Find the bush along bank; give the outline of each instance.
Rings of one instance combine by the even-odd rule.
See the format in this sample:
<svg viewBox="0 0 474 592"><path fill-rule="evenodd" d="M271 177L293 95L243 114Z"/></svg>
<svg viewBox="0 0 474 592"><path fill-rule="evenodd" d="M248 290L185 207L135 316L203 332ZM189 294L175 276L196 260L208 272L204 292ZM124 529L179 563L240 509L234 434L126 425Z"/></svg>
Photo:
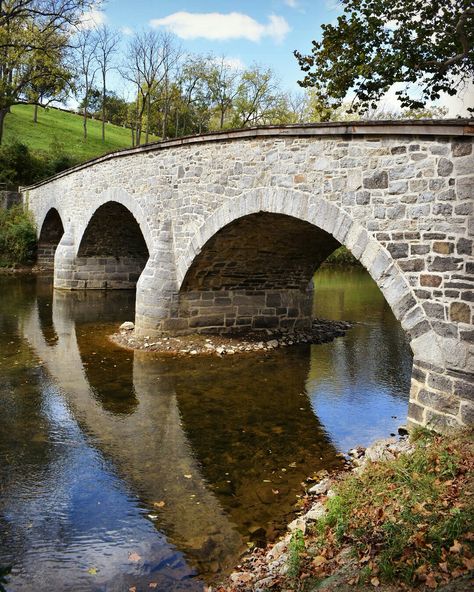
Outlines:
<svg viewBox="0 0 474 592"><path fill-rule="evenodd" d="M30 213L24 210L20 204L7 209L0 209L0 268L9 268L21 266L32 265L35 260L37 243L35 226Z"/></svg>
<svg viewBox="0 0 474 592"><path fill-rule="evenodd" d="M257 549L247 556L225 584L217 588L218 592L254 591L293 591L297 592L367 590L428 590L463 591L472 590L474 571L474 445L472 431L449 436L436 435L419 429L409 437L379 441L366 450L359 448L351 451L351 468L346 472L324 477L309 484L300 501L301 513L288 527L289 531L279 542L265 549Z"/></svg>

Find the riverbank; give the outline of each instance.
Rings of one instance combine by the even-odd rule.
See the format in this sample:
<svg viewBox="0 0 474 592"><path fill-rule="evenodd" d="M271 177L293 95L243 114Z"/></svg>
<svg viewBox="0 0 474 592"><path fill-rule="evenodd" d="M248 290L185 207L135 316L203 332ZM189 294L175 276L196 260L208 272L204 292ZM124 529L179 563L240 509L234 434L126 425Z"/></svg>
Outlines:
<svg viewBox="0 0 474 592"><path fill-rule="evenodd" d="M117 333L113 334L110 338L113 343L128 349L162 353L167 355L182 356L211 355L219 356L239 354L253 352L267 352L278 348L301 344L318 344L325 343L343 335L352 327L353 323L342 321L331 321L323 319L314 319L311 330L298 330L285 332L269 330L250 332L234 335L195 334L177 337L165 337L153 338L135 335L133 322L124 322Z"/></svg>
<svg viewBox="0 0 474 592"><path fill-rule="evenodd" d="M464 592L473 589L474 577L474 445L471 431L448 437L419 430L410 435L378 441L366 449L356 448L348 454L349 468L343 472L317 475L306 482L304 494L299 502L300 513L288 526L288 532L281 540L263 549L253 549L222 585L215 588L215 592L318 591L382 590L386 592L401 590L438 590Z"/></svg>

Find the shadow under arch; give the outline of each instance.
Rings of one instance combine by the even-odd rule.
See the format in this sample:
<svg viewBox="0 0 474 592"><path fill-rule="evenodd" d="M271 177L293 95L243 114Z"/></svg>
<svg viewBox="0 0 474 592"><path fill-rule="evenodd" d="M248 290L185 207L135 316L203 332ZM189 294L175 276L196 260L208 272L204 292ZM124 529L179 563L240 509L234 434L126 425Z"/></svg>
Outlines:
<svg viewBox="0 0 474 592"><path fill-rule="evenodd" d="M37 258L37 265L44 269L54 269L54 257L58 246L64 233L64 226L60 215L57 209L53 207L47 213L43 221L39 235L38 241Z"/></svg>
<svg viewBox="0 0 474 592"><path fill-rule="evenodd" d="M433 329L430 321L406 277L390 254L364 227L359 221L353 219L340 207L324 198L312 195L311 199L297 190L275 187L252 189L239 197L229 200L210 215L196 230L179 257L176 264L178 285L180 290L186 289L187 276L194 262L203 250L210 239L225 227L246 216L263 213L283 215L313 226L326 234L329 239L347 247L368 272L383 294L395 317L410 337L410 346L416 359L423 361L426 354L426 343L430 343L428 362L433 363L441 367L445 366L442 340Z"/></svg>
<svg viewBox="0 0 474 592"><path fill-rule="evenodd" d="M131 211L124 205L116 201L107 201L98 207L92 215L81 237L75 261L75 278L78 282L77 288L96 289L134 289L149 257L149 250L139 223Z"/></svg>

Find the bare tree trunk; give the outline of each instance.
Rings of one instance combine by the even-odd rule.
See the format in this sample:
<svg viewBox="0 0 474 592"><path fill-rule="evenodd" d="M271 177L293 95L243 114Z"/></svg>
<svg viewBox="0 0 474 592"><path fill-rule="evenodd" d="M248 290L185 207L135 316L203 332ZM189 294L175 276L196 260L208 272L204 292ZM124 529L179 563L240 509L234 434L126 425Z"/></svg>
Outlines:
<svg viewBox="0 0 474 592"><path fill-rule="evenodd" d="M178 137L179 119L179 113L178 109L176 109L175 124L175 137Z"/></svg>
<svg viewBox="0 0 474 592"><path fill-rule="evenodd" d="M224 109L221 108L220 121L220 129L223 129L224 123L224 113L225 115Z"/></svg>
<svg viewBox="0 0 474 592"><path fill-rule="evenodd" d="M102 83L103 81L102 98L102 142L105 143L105 124L106 110L105 106L106 96L106 83L105 70L102 71L103 78Z"/></svg>
<svg viewBox="0 0 474 592"><path fill-rule="evenodd" d="M85 104L83 112L83 139L86 140L87 138L87 107Z"/></svg>
<svg viewBox="0 0 474 592"><path fill-rule="evenodd" d="M4 120L6 116L9 112L9 108L2 108L4 109L0 109L0 145L2 144L3 132L4 124Z"/></svg>
<svg viewBox="0 0 474 592"><path fill-rule="evenodd" d="M135 133L135 141L137 146L141 145L140 144L141 138L141 118L139 114L140 113L139 106L139 96L137 93L136 110Z"/></svg>
<svg viewBox="0 0 474 592"><path fill-rule="evenodd" d="M36 123L38 122L38 104L35 104L34 107L34 113L33 122Z"/></svg>
<svg viewBox="0 0 474 592"><path fill-rule="evenodd" d="M147 121L146 130L145 143L148 143L149 139L150 120L151 108L151 96L149 93L147 100Z"/></svg>

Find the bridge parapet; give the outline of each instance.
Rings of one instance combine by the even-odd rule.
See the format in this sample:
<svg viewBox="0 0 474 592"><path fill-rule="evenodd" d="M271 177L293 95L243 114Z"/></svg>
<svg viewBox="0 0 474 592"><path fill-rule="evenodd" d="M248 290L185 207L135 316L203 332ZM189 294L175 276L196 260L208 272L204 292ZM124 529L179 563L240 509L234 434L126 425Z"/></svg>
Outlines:
<svg viewBox="0 0 474 592"><path fill-rule="evenodd" d="M467 120L441 122L386 122L277 127L229 132L175 140L107 155L25 190L24 194L40 228L50 208L57 208L65 230L55 254L55 285L62 288L123 287L134 283L134 278L121 276L108 258L124 256L123 243L131 247L127 264L138 266L136 322L138 332L149 335L165 332L222 331L273 326L292 327L309 322L308 285L314 270L339 243L347 246L372 275L410 339L414 357L410 418L413 423L432 424L442 429L473 422L474 405L473 280L474 124ZM81 246L92 225L97 236L116 237L103 253L98 239L85 261ZM136 247L141 235L150 258L139 260ZM100 207L109 207L111 214L98 225ZM114 215L119 205L127 210L129 218Z"/></svg>

